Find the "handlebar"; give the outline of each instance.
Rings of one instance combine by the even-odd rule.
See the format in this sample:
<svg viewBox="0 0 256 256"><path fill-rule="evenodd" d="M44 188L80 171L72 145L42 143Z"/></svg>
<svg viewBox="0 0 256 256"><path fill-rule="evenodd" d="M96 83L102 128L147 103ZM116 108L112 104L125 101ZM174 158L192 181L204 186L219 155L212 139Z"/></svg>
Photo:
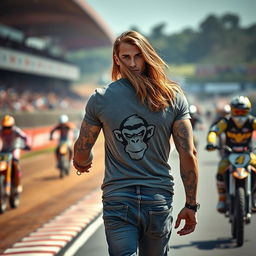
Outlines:
<svg viewBox="0 0 256 256"><path fill-rule="evenodd" d="M213 144L212 149L223 150L224 150L229 153L236 152L241 152L242 150L241 151L239 150L234 149L237 147L232 148L226 145L220 146L222 147L215 145L214 146ZM253 152L256 150L256 146L255 148L252 148L248 147L247 150L244 146L243 152ZM207 146L205 148L207 151Z"/></svg>
<svg viewBox="0 0 256 256"><path fill-rule="evenodd" d="M214 146L215 149L220 150L224 150L230 152L234 151L232 149L232 148L226 145L222 146L221 147L219 146Z"/></svg>
<svg viewBox="0 0 256 256"><path fill-rule="evenodd" d="M12 152L16 149L21 149L26 151L30 151L31 149L31 147L27 145L18 145L17 147L11 148L7 151L1 150L0 149L0 153L7 153Z"/></svg>

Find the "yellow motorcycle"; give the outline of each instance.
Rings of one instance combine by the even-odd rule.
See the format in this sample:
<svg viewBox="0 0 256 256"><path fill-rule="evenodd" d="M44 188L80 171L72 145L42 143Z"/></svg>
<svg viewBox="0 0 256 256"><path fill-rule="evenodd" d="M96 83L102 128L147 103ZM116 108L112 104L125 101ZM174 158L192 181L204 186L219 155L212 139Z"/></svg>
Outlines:
<svg viewBox="0 0 256 256"><path fill-rule="evenodd" d="M226 217L228 217L231 224L231 229L232 237L236 240L237 246L242 246L244 242L244 224L248 224L251 222L252 210L252 206L255 206L255 196L253 180L256 176L256 170L250 164L251 157L250 155L252 151L248 148L241 147L237 147L231 148L227 146L223 147L228 156L230 164L225 174L226 192L226 206L227 208ZM220 149L219 146L215 148Z"/></svg>

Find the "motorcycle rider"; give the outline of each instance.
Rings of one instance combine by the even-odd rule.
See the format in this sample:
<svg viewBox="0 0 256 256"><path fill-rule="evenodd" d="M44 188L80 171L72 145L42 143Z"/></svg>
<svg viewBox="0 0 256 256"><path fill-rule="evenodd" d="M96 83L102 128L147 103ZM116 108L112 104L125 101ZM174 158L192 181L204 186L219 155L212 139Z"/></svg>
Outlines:
<svg viewBox="0 0 256 256"><path fill-rule="evenodd" d="M230 105L231 109L231 115L222 118L214 125L210 129L207 138L207 143L206 149L209 151L215 150L215 146L217 136L219 136L223 133L225 133L226 137L225 145L229 146L231 148L240 148L247 149L251 147L252 141L252 134L255 129L256 131L256 117L249 114L251 109L251 103L248 97L242 96L235 96L231 101ZM225 213L226 209L225 200L225 194L226 190L224 176L225 172L229 166L229 162L227 152L222 157L219 163L216 177L217 181L217 188L219 196L219 200L217 206L217 210L221 213ZM256 166L256 155L251 152L251 160L250 164L255 168ZM256 188L256 183L255 174L253 171L254 187L254 192ZM256 206L254 201L253 209Z"/></svg>
<svg viewBox="0 0 256 256"><path fill-rule="evenodd" d="M68 143L69 157L70 162L72 157L71 140L71 133L72 131L75 137L75 127L69 120L68 116L64 114L61 114L59 118L59 122L50 132L50 140L54 139L53 138L53 134L57 131L59 132L59 142L57 147L55 151L57 163L58 164L60 159L59 150L60 146L62 142L66 142Z"/></svg>
<svg viewBox="0 0 256 256"><path fill-rule="evenodd" d="M1 146L1 152L12 152L13 157L12 164L13 171L12 174L12 179L14 179L14 184L16 189L16 193L22 193L21 176L22 174L19 163L21 151L18 140L19 138L23 140L24 141L24 145L23 149L28 150L30 150L29 142L29 138L24 131L22 131L19 127L15 126L15 120L13 116L9 115L4 115L1 122L0 134Z"/></svg>

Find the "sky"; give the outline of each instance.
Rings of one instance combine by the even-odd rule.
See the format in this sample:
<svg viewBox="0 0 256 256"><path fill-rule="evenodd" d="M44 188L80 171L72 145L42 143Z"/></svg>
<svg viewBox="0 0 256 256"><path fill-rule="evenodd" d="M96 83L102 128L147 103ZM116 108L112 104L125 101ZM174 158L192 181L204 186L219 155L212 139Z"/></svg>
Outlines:
<svg viewBox="0 0 256 256"><path fill-rule="evenodd" d="M169 34L181 31L186 28L198 29L200 24L209 14L213 14L219 17L227 13L237 14L240 18L240 26L245 27L256 23L256 0L175 0L177 1L171 0L86 0L89 5L97 12L106 23L113 33L116 36L134 26L135 26L143 33L148 34L155 25L162 23L167 23L164 32Z"/></svg>

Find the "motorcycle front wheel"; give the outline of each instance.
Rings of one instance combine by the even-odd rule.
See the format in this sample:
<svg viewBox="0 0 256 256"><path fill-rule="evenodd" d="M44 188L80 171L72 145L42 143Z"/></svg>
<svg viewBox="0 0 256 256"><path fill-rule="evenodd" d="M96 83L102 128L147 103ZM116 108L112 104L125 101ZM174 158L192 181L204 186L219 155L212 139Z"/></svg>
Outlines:
<svg viewBox="0 0 256 256"><path fill-rule="evenodd" d="M61 155L60 158L59 168L60 172L60 178L63 178L65 176L66 170L66 162L65 155Z"/></svg>
<svg viewBox="0 0 256 256"><path fill-rule="evenodd" d="M1 214L5 212L7 207L7 197L5 189L5 177L4 175L0 175L0 212Z"/></svg>
<svg viewBox="0 0 256 256"><path fill-rule="evenodd" d="M16 190L14 186L12 188L11 195L9 201L11 208L17 208L19 206L20 202L20 195Z"/></svg>
<svg viewBox="0 0 256 256"><path fill-rule="evenodd" d="M236 191L234 210L234 222L235 228L234 226L235 235L237 246L242 246L244 242L244 225L245 207L245 192L243 187L238 187Z"/></svg>

